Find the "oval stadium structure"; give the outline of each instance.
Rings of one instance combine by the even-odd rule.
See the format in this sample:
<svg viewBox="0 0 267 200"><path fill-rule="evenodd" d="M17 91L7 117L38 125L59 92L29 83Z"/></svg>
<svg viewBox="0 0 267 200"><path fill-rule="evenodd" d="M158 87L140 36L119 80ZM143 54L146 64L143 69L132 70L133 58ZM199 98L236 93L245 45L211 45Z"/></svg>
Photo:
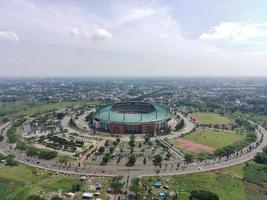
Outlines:
<svg viewBox="0 0 267 200"><path fill-rule="evenodd" d="M121 102L113 104L99 106L96 111L93 124L94 128L96 129L115 134L144 134L155 135L166 131L169 129L168 122L171 117L170 111L168 107L164 105L156 103L140 102Z"/></svg>

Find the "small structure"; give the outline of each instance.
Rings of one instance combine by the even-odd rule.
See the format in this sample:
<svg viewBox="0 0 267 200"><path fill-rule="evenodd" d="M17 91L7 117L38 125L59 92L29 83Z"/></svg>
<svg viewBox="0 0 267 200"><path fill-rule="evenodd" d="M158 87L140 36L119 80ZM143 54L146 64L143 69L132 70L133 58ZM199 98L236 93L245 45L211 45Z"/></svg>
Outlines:
<svg viewBox="0 0 267 200"><path fill-rule="evenodd" d="M93 195L95 195L93 193L85 192L84 194L83 192L82 198L85 199L89 199L89 200L93 199Z"/></svg>
<svg viewBox="0 0 267 200"><path fill-rule="evenodd" d="M164 199L167 195L167 193L165 192L160 192L159 195L161 197Z"/></svg>
<svg viewBox="0 0 267 200"><path fill-rule="evenodd" d="M86 176L80 176L80 181L85 181L86 180Z"/></svg>
<svg viewBox="0 0 267 200"><path fill-rule="evenodd" d="M161 188L162 184L161 185L161 181L158 181L153 185L157 188Z"/></svg>
<svg viewBox="0 0 267 200"><path fill-rule="evenodd" d="M96 182L95 184L96 190L101 190L102 188L102 184L100 182Z"/></svg>

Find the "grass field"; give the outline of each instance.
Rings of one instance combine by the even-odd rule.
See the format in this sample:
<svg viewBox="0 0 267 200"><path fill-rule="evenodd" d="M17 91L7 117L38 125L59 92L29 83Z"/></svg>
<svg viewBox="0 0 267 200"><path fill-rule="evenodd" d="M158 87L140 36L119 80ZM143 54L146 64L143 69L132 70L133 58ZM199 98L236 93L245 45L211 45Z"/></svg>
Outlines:
<svg viewBox="0 0 267 200"><path fill-rule="evenodd" d="M0 122L3 118L7 117L12 118L19 116L36 114L37 113L45 112L59 109L67 107L73 107L83 105L87 105L96 104L96 101L88 100L80 100L78 101L68 101L57 103L44 103L44 102L33 104L35 105L28 105L23 102L10 103L6 104L1 104L0 107Z"/></svg>
<svg viewBox="0 0 267 200"><path fill-rule="evenodd" d="M208 113L204 112L200 112L196 113L191 114L196 117L198 120L204 124L227 124L231 122L231 119L226 116L222 116L218 114L214 113L206 112Z"/></svg>
<svg viewBox="0 0 267 200"><path fill-rule="evenodd" d="M219 195L220 200L254 200L259 199L255 196L257 196L257 185L253 184L242 181L243 180L231 174L227 174L223 171L217 172L209 172L193 174L177 176L165 177L154 177L144 178L144 180L150 187L159 179L161 179L162 184L169 186L169 191L178 191L178 200L188 200L190 195L190 191L195 190L204 190L211 191ZM153 189L152 192L154 196L159 197L159 192L167 190L162 189ZM228 173L234 170L233 174L236 173L237 167L239 172L242 171L242 166L238 166L234 169L229 169Z"/></svg>
<svg viewBox="0 0 267 200"><path fill-rule="evenodd" d="M72 184L79 181L77 177L66 177L62 175L57 176L52 174L52 173L40 171L34 168L29 167L22 165L12 167L4 166L0 168L0 196L7 200L14 199L26 199L30 194L37 193L37 191L50 191L60 189L67 190L71 190Z"/></svg>
<svg viewBox="0 0 267 200"><path fill-rule="evenodd" d="M216 149L221 148L223 147L231 144L236 143L244 139L245 139L245 135L229 131L225 131L217 129L204 128L189 135L187 135L183 138L200 144L206 145L210 147L212 147Z"/></svg>

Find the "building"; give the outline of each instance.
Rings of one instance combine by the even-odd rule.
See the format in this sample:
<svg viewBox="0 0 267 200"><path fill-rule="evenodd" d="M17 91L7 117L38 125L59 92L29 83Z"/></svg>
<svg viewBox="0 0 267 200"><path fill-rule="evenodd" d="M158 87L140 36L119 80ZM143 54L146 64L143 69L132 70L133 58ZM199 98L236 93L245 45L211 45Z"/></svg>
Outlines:
<svg viewBox="0 0 267 200"><path fill-rule="evenodd" d="M103 105L98 108L94 117L93 123L93 127L96 129L115 134L144 134L155 135L169 130L169 121L171 117L170 111L168 107L164 105L156 103L140 102L131 102L121 102L107 105Z"/></svg>

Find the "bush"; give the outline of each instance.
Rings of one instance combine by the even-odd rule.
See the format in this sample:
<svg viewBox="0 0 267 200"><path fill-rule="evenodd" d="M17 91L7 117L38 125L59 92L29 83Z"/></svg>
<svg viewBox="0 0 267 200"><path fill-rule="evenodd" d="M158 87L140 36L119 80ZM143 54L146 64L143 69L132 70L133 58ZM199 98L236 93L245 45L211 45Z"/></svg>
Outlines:
<svg viewBox="0 0 267 200"><path fill-rule="evenodd" d="M199 190L195 190L191 191L191 193L189 199L192 200L219 200L219 199L218 195L209 191Z"/></svg>
<svg viewBox="0 0 267 200"><path fill-rule="evenodd" d="M267 155L265 153L261 153L259 152L255 155L254 160L256 162L262 164L267 164Z"/></svg>
<svg viewBox="0 0 267 200"><path fill-rule="evenodd" d="M13 155L8 155L6 158L6 165L11 166L13 166L17 165L17 161L15 160L15 156Z"/></svg>
<svg viewBox="0 0 267 200"><path fill-rule="evenodd" d="M195 157L191 154L185 154L185 158L184 156L186 162L189 163L193 162L194 158Z"/></svg>
<svg viewBox="0 0 267 200"><path fill-rule="evenodd" d="M135 164L136 160L135 154L134 156L133 154L129 156L128 159L128 163L126 163L130 166L133 166Z"/></svg>
<svg viewBox="0 0 267 200"><path fill-rule="evenodd" d="M18 137L16 131L17 133L17 128L23 124L26 120L27 119L21 118L19 119L17 119L11 126L7 131L8 142L10 143L14 143L18 141Z"/></svg>
<svg viewBox="0 0 267 200"><path fill-rule="evenodd" d="M265 165L254 163L247 163L244 168L245 173L244 174L244 179L249 182L256 183L254 184L262 185L267 183L267 165Z"/></svg>
<svg viewBox="0 0 267 200"><path fill-rule="evenodd" d="M46 199L38 195L32 195L28 197L28 200L46 200Z"/></svg>
<svg viewBox="0 0 267 200"><path fill-rule="evenodd" d="M64 199L58 196L54 196L50 199L53 200L62 200Z"/></svg>

